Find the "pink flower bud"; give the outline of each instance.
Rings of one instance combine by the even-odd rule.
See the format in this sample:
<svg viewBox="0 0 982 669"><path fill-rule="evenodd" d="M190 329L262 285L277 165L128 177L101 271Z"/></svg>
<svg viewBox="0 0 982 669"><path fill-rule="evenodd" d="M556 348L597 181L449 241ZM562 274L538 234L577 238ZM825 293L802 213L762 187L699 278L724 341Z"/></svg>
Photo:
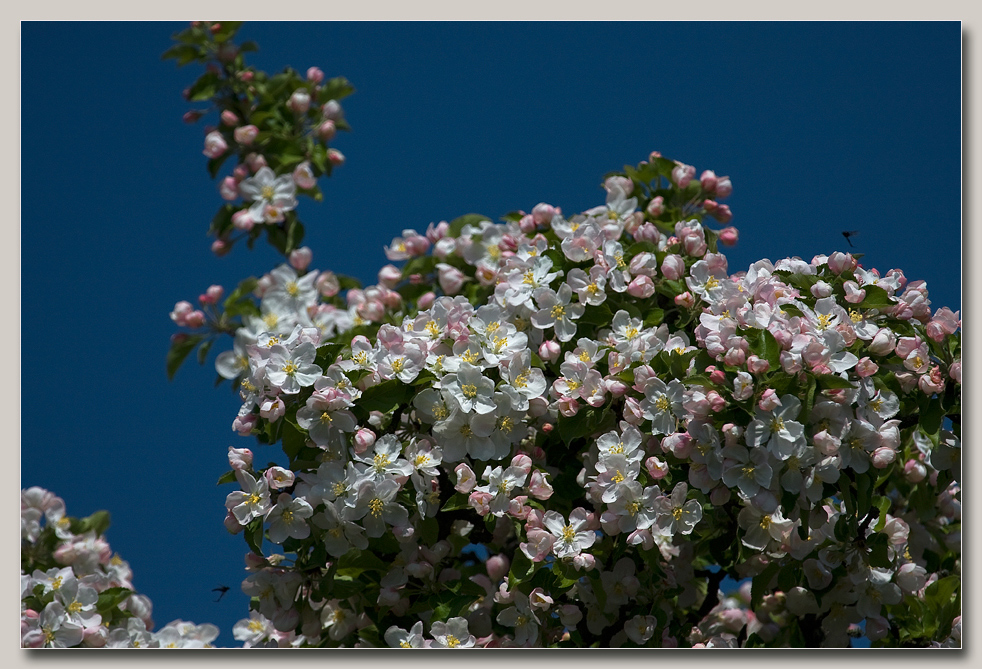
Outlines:
<svg viewBox="0 0 982 669"><path fill-rule="evenodd" d="M204 112L199 110L190 110L183 115L183 121L186 123L191 124L196 122L203 116Z"/></svg>
<svg viewBox="0 0 982 669"><path fill-rule="evenodd" d="M233 420L232 429L241 436L249 436L251 433L258 419L256 415L251 413L243 416L238 416Z"/></svg>
<svg viewBox="0 0 982 669"><path fill-rule="evenodd" d="M263 155L254 153L251 153L246 156L246 162L251 172L256 173L263 167L267 166L267 161Z"/></svg>
<svg viewBox="0 0 982 669"><path fill-rule="evenodd" d="M330 148L327 152L327 157L329 162L335 167L343 165L345 161L345 156L341 152L334 148Z"/></svg>
<svg viewBox="0 0 982 669"><path fill-rule="evenodd" d="M391 264L387 264L378 271L378 280L380 284L390 289L394 289L402 280L402 274L401 270Z"/></svg>
<svg viewBox="0 0 982 669"><path fill-rule="evenodd" d="M331 119L326 119L317 127L317 136L323 141L328 142L335 138L337 133L336 124Z"/></svg>
<svg viewBox="0 0 982 669"><path fill-rule="evenodd" d="M312 250L308 247L304 246L292 251L289 256L289 265L299 272L305 271L310 265L312 258Z"/></svg>
<svg viewBox="0 0 982 669"><path fill-rule="evenodd" d="M668 254L662 262L661 269L662 275L666 278L672 280L678 280L684 275L685 269L685 265L683 259L678 254Z"/></svg>
<svg viewBox="0 0 982 669"><path fill-rule="evenodd" d="M435 292L429 291L418 298L417 303L418 309L422 310L429 309L432 305L436 298Z"/></svg>
<svg viewBox="0 0 982 669"><path fill-rule="evenodd" d="M869 357L863 357L857 364L855 369L857 373L862 379L874 375L878 370L878 365L872 361L871 361Z"/></svg>
<svg viewBox="0 0 982 669"><path fill-rule="evenodd" d="M569 418L576 415L580 407L579 403L575 399L563 397L558 401L558 410L563 416Z"/></svg>
<svg viewBox="0 0 982 669"><path fill-rule="evenodd" d="M839 252L834 252L827 260L828 267L834 274L839 275L845 272L852 272L856 267L856 261L851 254Z"/></svg>
<svg viewBox="0 0 982 669"><path fill-rule="evenodd" d="M185 301L181 301L176 303L173 311L171 312L170 317L174 322L181 326L185 325L187 316L194 310L193 305L189 302Z"/></svg>
<svg viewBox="0 0 982 669"><path fill-rule="evenodd" d="M850 303L855 304L861 303L866 298L866 290L860 289L857 283L853 281L844 281L843 288L845 292L845 300Z"/></svg>
<svg viewBox="0 0 982 669"><path fill-rule="evenodd" d="M371 430L367 428L361 428L355 433L354 440L354 449L356 453L360 454L365 452L375 444L376 440L376 434Z"/></svg>
<svg viewBox="0 0 982 669"><path fill-rule="evenodd" d="M616 377L611 376L604 379L604 386L609 393L615 398L621 397L628 391L629 387L627 383Z"/></svg>
<svg viewBox="0 0 982 669"><path fill-rule="evenodd" d="M232 221L233 227L239 230L249 231L254 227L255 223L252 218L248 209L235 212L232 216Z"/></svg>
<svg viewBox="0 0 982 669"><path fill-rule="evenodd" d="M724 356L723 363L729 366L736 367L742 366L747 358L744 349L735 347L728 350Z"/></svg>
<svg viewBox="0 0 982 669"><path fill-rule="evenodd" d="M592 571L596 566L596 559L592 554L586 553L581 553L574 556L572 560L575 571Z"/></svg>
<svg viewBox="0 0 982 669"><path fill-rule="evenodd" d="M460 270L453 266L443 263L438 263L436 267L438 271L438 278L439 284L444 293L449 296L456 295L461 289L466 277Z"/></svg>
<svg viewBox="0 0 982 669"><path fill-rule="evenodd" d="M281 398L267 398L263 399L260 405L260 415L273 423L285 414L285 405Z"/></svg>
<svg viewBox="0 0 982 669"><path fill-rule="evenodd" d="M890 464L896 459L896 451L888 447L880 447L875 449L871 457L872 463L875 468L880 469L886 468Z"/></svg>
<svg viewBox="0 0 982 669"><path fill-rule="evenodd" d="M656 218L664 212L664 198L661 196L655 196L648 204L646 208L646 213L653 218Z"/></svg>
<svg viewBox="0 0 982 669"><path fill-rule="evenodd" d="M295 483L295 474L291 471L282 467L274 466L266 470L263 475L270 489L277 490L290 487Z"/></svg>
<svg viewBox="0 0 982 669"><path fill-rule="evenodd" d="M225 527L230 534L237 534L243 531L245 527L239 523L231 511L228 511L224 523Z"/></svg>
<svg viewBox="0 0 982 669"><path fill-rule="evenodd" d="M340 292L340 285L337 276L333 273L328 271L320 274L315 284L320 294L325 297L332 297Z"/></svg>
<svg viewBox="0 0 982 669"><path fill-rule="evenodd" d="M730 178L726 176L717 178L716 187L715 189L716 195L719 199L726 199L732 192L732 184Z"/></svg>
<svg viewBox="0 0 982 669"><path fill-rule="evenodd" d="M810 287L810 291L813 296L817 298L822 298L827 297L832 294L833 290L832 286L824 281L819 281Z"/></svg>
<svg viewBox="0 0 982 669"><path fill-rule="evenodd" d="M458 492L465 494L470 493L476 486L477 482L476 477L472 469L466 463L461 463L455 467L454 471L457 477L457 480L454 489Z"/></svg>
<svg viewBox="0 0 982 669"><path fill-rule="evenodd" d="M539 500L546 500L550 498L554 491L548 480L548 475L540 470L536 470L532 472L528 488L533 497Z"/></svg>
<svg viewBox="0 0 982 669"><path fill-rule="evenodd" d="M292 177L295 183L300 189L310 190L316 187L317 181L309 161L303 161L293 170Z"/></svg>
<svg viewBox="0 0 982 669"><path fill-rule="evenodd" d="M531 213L533 220L537 226L548 224L557 213L557 209L551 205L544 203L539 203L533 208Z"/></svg>
<svg viewBox="0 0 982 669"><path fill-rule="evenodd" d="M308 69L306 74L308 81L309 81L315 84L318 84L322 82L324 78L324 73L319 67L314 66L309 68Z"/></svg>
<svg viewBox="0 0 982 669"><path fill-rule="evenodd" d="M683 294L677 295L674 299L675 304L679 306L683 306L687 308L692 308L695 304L695 300L693 296L689 291L685 291Z"/></svg>
<svg viewBox="0 0 982 669"><path fill-rule="evenodd" d="M771 411L780 406L782 406L780 399L773 388L769 388L764 391L758 405L762 411Z"/></svg>
<svg viewBox="0 0 982 669"><path fill-rule="evenodd" d="M673 169L671 175L672 181L676 183L680 189L685 189L691 181L695 174L695 168L692 166L682 164L678 164Z"/></svg>
<svg viewBox="0 0 982 669"><path fill-rule="evenodd" d="M653 282L649 276L641 275L634 278L628 286L627 291L631 296L642 299L645 299L654 295L655 289Z"/></svg>
<svg viewBox="0 0 982 669"><path fill-rule="evenodd" d="M766 360L762 359L755 355L752 355L747 358L746 362L748 370L749 371L754 374L762 374L768 371L770 367L770 363Z"/></svg>
<svg viewBox="0 0 982 669"><path fill-rule="evenodd" d="M468 505L472 507L482 518L490 513L489 504L492 494L475 490L470 493L468 497Z"/></svg>
<svg viewBox="0 0 982 669"><path fill-rule="evenodd" d="M231 467L235 470L247 470L252 467L253 459L253 455L250 449L246 448L238 449L229 446L228 459Z"/></svg>
<svg viewBox="0 0 982 669"><path fill-rule="evenodd" d="M880 328L874 335L868 347L870 352L880 356L885 356L893 353L897 340L896 336L887 328Z"/></svg>
<svg viewBox="0 0 982 669"><path fill-rule="evenodd" d="M544 361L551 363L553 363L557 361L561 352L561 347L555 340L545 340L540 346L538 352L540 358Z"/></svg>
<svg viewBox="0 0 982 669"><path fill-rule="evenodd" d="M735 246L738 241L738 231L735 227L729 226L719 231L719 241L724 245L730 247Z"/></svg>
<svg viewBox="0 0 982 669"><path fill-rule="evenodd" d="M233 112L229 110L223 110L220 116L222 123L227 126L232 127L238 124L239 120L238 116Z"/></svg>
<svg viewBox="0 0 982 669"><path fill-rule="evenodd" d="M506 576L510 567L510 562L507 556L503 554L489 556L485 564L488 575L492 582L496 583Z"/></svg>
<svg viewBox="0 0 982 669"><path fill-rule="evenodd" d="M226 241L222 239L218 239L213 242L211 246L211 250L216 256L220 257L226 255L231 249L231 245Z"/></svg>
<svg viewBox="0 0 982 669"><path fill-rule="evenodd" d="M905 463L904 470L905 477L909 483L918 483L926 478L927 472L926 467L920 462L911 458Z"/></svg>
<svg viewBox="0 0 982 669"><path fill-rule="evenodd" d="M668 473L669 469L668 464L655 456L650 456L645 462L645 466L648 473L652 479L657 480L664 478Z"/></svg>
<svg viewBox="0 0 982 669"><path fill-rule="evenodd" d="M228 176L223 179L220 185L219 190L220 196L227 201L234 201L238 196L238 184L234 177Z"/></svg>
<svg viewBox="0 0 982 669"><path fill-rule="evenodd" d="M526 454L520 453L515 455L511 461L510 466L519 468L524 471L527 476L530 473L532 468L532 463L531 458Z"/></svg>
<svg viewBox="0 0 982 669"><path fill-rule="evenodd" d="M712 192L715 190L717 182L717 178L714 172L710 170L705 170L700 177L700 184L703 190L708 192Z"/></svg>
<svg viewBox="0 0 982 669"><path fill-rule="evenodd" d="M239 145L247 146L253 143L258 135L259 131L256 126L251 124L236 128L233 132L234 139Z"/></svg>
<svg viewBox="0 0 982 669"><path fill-rule="evenodd" d="M961 375L962 364L960 360L959 360L952 363L948 370L949 376L959 384L961 384L961 380L962 374Z"/></svg>
<svg viewBox="0 0 982 669"><path fill-rule="evenodd" d="M195 310L186 316L184 324L188 327L193 329L201 327L204 323L205 317L203 313L199 310Z"/></svg>
<svg viewBox="0 0 982 669"><path fill-rule="evenodd" d="M724 204L719 204L716 211L711 214L715 220L723 224L728 224L732 219L733 215L729 206Z"/></svg>
<svg viewBox="0 0 982 669"><path fill-rule="evenodd" d="M918 386L923 393L929 396L937 393L939 394L944 392L944 383L939 374L934 374L928 373L920 376L918 380ZM933 369L939 369L935 365Z"/></svg>
<svg viewBox="0 0 982 669"><path fill-rule="evenodd" d="M623 413L624 420L633 425L639 425L644 419L640 404L638 400L632 397L626 397Z"/></svg>
<svg viewBox="0 0 982 669"><path fill-rule="evenodd" d="M227 142L219 131L212 131L206 135L203 153L206 157L213 159L217 158L224 154L228 147Z"/></svg>
<svg viewBox="0 0 982 669"><path fill-rule="evenodd" d="M713 505L718 506L723 506L730 500L731 492L726 486L717 486L710 491L710 500Z"/></svg>
<svg viewBox="0 0 982 669"><path fill-rule="evenodd" d="M297 114L300 115L305 114L309 109L311 100L309 92L305 89L300 88L294 91L287 103L287 106Z"/></svg>

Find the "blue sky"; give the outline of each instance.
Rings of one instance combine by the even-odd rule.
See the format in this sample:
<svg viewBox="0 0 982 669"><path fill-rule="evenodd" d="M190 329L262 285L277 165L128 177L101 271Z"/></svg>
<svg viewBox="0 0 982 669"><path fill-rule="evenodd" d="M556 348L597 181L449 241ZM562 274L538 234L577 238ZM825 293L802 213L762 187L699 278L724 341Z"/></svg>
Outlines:
<svg viewBox="0 0 982 669"><path fill-rule="evenodd" d="M571 214L603 202L602 174L643 159L651 150L733 179L731 205L741 244L727 251L732 272L754 261L848 250L842 230L860 230L854 241L866 267L903 269L909 280L926 279L934 307L961 308L960 24L956 23L576 23L246 23L239 35L261 46L248 60L266 71L317 65L329 76L346 75L358 89L344 105L353 130L334 141L349 162L323 183L324 204L303 200L299 210L316 266L371 281L385 260L381 247L402 231L475 211L493 218L546 201ZM221 201L201 156L204 124L184 126L181 92L199 72L159 60L181 23L37 23L22 23L22 293L22 486L41 485L64 497L70 514L82 516L104 507L113 514L109 542L134 569L136 588L153 599L158 627L176 618L220 625L219 645L233 645L231 626L247 614L248 599L240 591L245 543L223 530L224 499L233 486L217 487L229 446L255 446L229 430L239 403L226 386L214 390L214 352L205 368L189 363L168 383L164 370L174 302L273 268L277 255L260 246L215 259L205 232ZM271 447L254 447L258 462L277 460ZM212 602L219 584L233 588L219 603ZM55 77L69 63L72 76Z"/></svg>

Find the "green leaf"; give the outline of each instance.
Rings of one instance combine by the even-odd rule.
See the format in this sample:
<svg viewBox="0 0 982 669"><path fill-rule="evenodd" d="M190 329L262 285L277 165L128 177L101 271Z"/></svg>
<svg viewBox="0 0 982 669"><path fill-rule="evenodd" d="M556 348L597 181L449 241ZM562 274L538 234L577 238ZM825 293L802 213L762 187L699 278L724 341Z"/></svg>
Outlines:
<svg viewBox="0 0 982 669"><path fill-rule="evenodd" d="M557 421L557 425L560 436L567 445L576 439L607 429L612 429L616 424L614 415L606 407L594 408L580 409L575 416L569 417L560 415Z"/></svg>
<svg viewBox="0 0 982 669"><path fill-rule="evenodd" d="M98 536L103 535L110 525L110 515L108 511L100 510L81 520L80 529L79 533L83 533L93 531Z"/></svg>
<svg viewBox="0 0 982 669"><path fill-rule="evenodd" d="M230 470L222 475L217 481L216 485L223 485L229 483L233 483L237 481L235 473L235 470Z"/></svg>
<svg viewBox="0 0 982 669"><path fill-rule="evenodd" d="M199 364L204 364L206 360L208 353L214 342L213 338L212 340L208 340L202 343L197 352L197 357Z"/></svg>
<svg viewBox="0 0 982 669"><path fill-rule="evenodd" d="M856 474L857 494L857 509L860 515L865 516L872 507L872 492L875 474L875 471L868 471L863 474Z"/></svg>
<svg viewBox="0 0 982 669"><path fill-rule="evenodd" d="M490 221L489 217L480 214L470 213L459 217L453 220L449 225L449 230L448 235L452 237L459 237L465 225L469 225L477 227L480 222L485 221Z"/></svg>
<svg viewBox="0 0 982 669"><path fill-rule="evenodd" d="M758 609L764 595L770 591L770 583L774 576L777 575L781 567L779 563L773 561L764 570L761 574L753 577L752 581L750 609L754 611Z"/></svg>
<svg viewBox="0 0 982 669"><path fill-rule="evenodd" d="M412 400L413 388L396 379L392 379L368 388L355 403L367 411L379 411L384 414L390 413L398 406Z"/></svg>
<svg viewBox="0 0 982 669"><path fill-rule="evenodd" d="M223 304L225 310L229 310L233 305L245 296L251 296L252 292L257 286L259 281L254 277L249 277L240 282L238 286L225 300Z"/></svg>
<svg viewBox="0 0 982 669"><path fill-rule="evenodd" d="M509 573L509 587L512 588L518 583L525 581L535 569L535 565L522 551L516 551L514 557Z"/></svg>
<svg viewBox="0 0 982 669"><path fill-rule="evenodd" d="M330 365L334 363L338 355L344 347L344 344L338 343L329 343L320 346L317 350L315 364L326 370Z"/></svg>
<svg viewBox="0 0 982 669"><path fill-rule="evenodd" d="M178 67L182 67L196 60L206 58L204 51L200 47L190 44L176 44L165 51L162 56L162 60L175 59Z"/></svg>
<svg viewBox="0 0 982 669"><path fill-rule="evenodd" d="M815 378L819 387L823 390L838 389L853 389L856 387L850 382L835 374L816 374Z"/></svg>
<svg viewBox="0 0 982 669"><path fill-rule="evenodd" d="M300 247L304 237L305 231L304 227L299 220L293 220L288 227L286 235L286 253L289 253Z"/></svg>
<svg viewBox="0 0 982 669"><path fill-rule="evenodd" d="M452 511L469 508L468 500L468 496L458 492L450 497L440 511Z"/></svg>
<svg viewBox="0 0 982 669"><path fill-rule="evenodd" d="M263 534L264 527L262 518L256 518L247 524L244 533L244 537L247 544L255 554L263 556L262 548Z"/></svg>
<svg viewBox="0 0 982 669"><path fill-rule="evenodd" d="M167 355L166 362L166 370L168 379L172 379L183 362L191 352L204 337L201 335L189 335L185 338L177 342L173 343Z"/></svg>
<svg viewBox="0 0 982 669"><path fill-rule="evenodd" d="M211 72L205 72L188 90L188 101L203 101L211 99L215 94L221 79L217 73Z"/></svg>
<svg viewBox="0 0 982 669"><path fill-rule="evenodd" d="M648 309L647 308L643 324L645 328L654 327L660 325L664 318L664 310L656 307Z"/></svg>
<svg viewBox="0 0 982 669"><path fill-rule="evenodd" d="M857 306L862 309L886 309L895 306L896 302L890 298L889 294L884 289L874 285L866 285L861 288L867 293L864 300Z"/></svg>
<svg viewBox="0 0 982 669"><path fill-rule="evenodd" d="M102 591L98 596L98 600L96 605L97 609L100 613L105 612L116 607L127 599L134 591L124 587L113 587Z"/></svg>
<svg viewBox="0 0 982 669"><path fill-rule="evenodd" d="M362 283L356 278L344 275L337 274L340 290L347 290L353 288L359 289L362 288Z"/></svg>
<svg viewBox="0 0 982 669"><path fill-rule="evenodd" d="M929 585L925 590L924 600L931 606L937 609L942 607L948 604L952 596L960 585L960 577L957 575L949 575Z"/></svg>
<svg viewBox="0 0 982 669"><path fill-rule="evenodd" d="M352 94L355 90L348 80L343 77L335 77L323 83L322 88L318 92L318 100L321 105L331 99L340 100Z"/></svg>
<svg viewBox="0 0 982 669"><path fill-rule="evenodd" d="M936 397L931 399L926 409L922 413L920 420L920 426L926 435L934 435L938 433L942 425L945 414L941 400Z"/></svg>
<svg viewBox="0 0 982 669"><path fill-rule="evenodd" d="M224 162L232 155L232 151L228 151L217 158L209 159L207 166L208 172L212 179L216 177Z"/></svg>
<svg viewBox="0 0 982 669"><path fill-rule="evenodd" d="M283 419L283 424L281 434L283 452L294 460L300 452L306 445L307 437L290 422Z"/></svg>
<svg viewBox="0 0 982 669"><path fill-rule="evenodd" d="M584 310L584 314L576 321L580 324L594 325L604 327L609 327L613 318L613 314L610 309L605 303L597 306L587 305Z"/></svg>

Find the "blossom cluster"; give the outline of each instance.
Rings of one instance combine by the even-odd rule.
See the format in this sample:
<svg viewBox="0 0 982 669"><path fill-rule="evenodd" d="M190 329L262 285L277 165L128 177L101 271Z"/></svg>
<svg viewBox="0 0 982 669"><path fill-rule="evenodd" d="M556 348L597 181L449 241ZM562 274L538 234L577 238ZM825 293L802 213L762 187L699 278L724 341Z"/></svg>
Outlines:
<svg viewBox="0 0 982 669"><path fill-rule="evenodd" d="M175 620L154 632L151 599L134 591L130 565L111 550L103 535L108 524L108 514L102 511L82 520L67 516L63 499L40 487L31 487L21 491L21 645L26 648L104 647L109 648L209 648L220 632L214 625Z"/></svg>
<svg viewBox="0 0 982 669"><path fill-rule="evenodd" d="M183 120L192 124L214 112L219 124L206 126L203 150L212 179L217 177L228 158L236 157L236 166L219 182L219 195L227 202L214 217L209 233L216 238L211 249L218 255L226 255L237 241L244 238L251 247L264 230L270 243L286 254L299 246L305 230L294 212L299 194L319 200L323 199L316 180L344 163L346 157L336 148L329 146L339 131L349 130L340 101L354 90L344 77L328 79L319 67L309 67L304 76L290 69L272 76L244 63L244 54L257 48L250 41L237 46L233 41L242 22L195 22L173 37L178 42L163 55L183 66L194 62L205 66L205 71L183 94L191 103L208 102L210 107L189 109Z"/></svg>
<svg viewBox="0 0 982 669"><path fill-rule="evenodd" d="M287 148L271 144L248 160L235 192L245 200L216 219L224 231L251 220L250 243L262 226L287 262L229 293L214 285L199 298L201 309L179 302L171 316L179 326L167 364L171 374L197 345L200 362L219 334L233 335L233 348L218 355L215 368L237 388L242 404L231 426L236 433L282 447L287 463L260 467L249 448L229 448L230 471L219 482L239 484L227 497L225 526L249 544L243 590L252 597L252 612L235 627L236 638L251 646L848 646L859 629L874 645L960 645L960 313L932 308L926 285L894 269L882 273L847 253L759 261L734 274L718 246L738 242L730 219L731 179L654 153L639 164L605 176L605 203L573 216L545 202L494 221L475 213L403 232L384 249L388 261L372 286L310 267L313 252L300 246L294 225L295 185L280 168ZM725 576L743 583L734 595L719 590Z"/></svg>
<svg viewBox="0 0 982 669"><path fill-rule="evenodd" d="M403 234L385 249L390 260L408 263L381 269L377 285L341 292L336 275L307 270L309 255L247 285L260 300L235 331L235 347L217 358L219 375L236 381L243 403L232 428L266 442L282 441L292 466L254 470L251 450L230 449L230 460L241 491L229 494L226 526L261 552L263 536L289 553L259 568L242 586L256 598L265 628L281 644L379 643L382 626L363 609L378 605L389 616L428 618L438 609L419 597L462 575L460 549L473 539L513 566L506 574L469 574L485 590L451 608L477 628L479 646L599 641L628 645L702 643L708 614L694 605L721 597L698 592L710 566L756 582L795 616L814 615L823 645L847 645L849 625L865 619L869 639L886 638L903 614L939 578L958 579L960 443L957 424L945 429L943 418L959 419L959 315L945 308L932 312L924 282L909 282L900 271L865 270L848 254L756 262L746 271L729 275L726 258L715 250L720 235L697 220L708 210L665 209L664 200L679 201L678 165L655 154L633 174L662 174L664 195L623 173L606 179L606 204L571 217L544 203L497 224L475 215ZM369 580L366 569L337 566L368 552L394 563ZM802 634L798 623L750 632L745 614L742 640ZM373 591L331 598L340 573ZM408 622L384 638L423 643Z"/></svg>

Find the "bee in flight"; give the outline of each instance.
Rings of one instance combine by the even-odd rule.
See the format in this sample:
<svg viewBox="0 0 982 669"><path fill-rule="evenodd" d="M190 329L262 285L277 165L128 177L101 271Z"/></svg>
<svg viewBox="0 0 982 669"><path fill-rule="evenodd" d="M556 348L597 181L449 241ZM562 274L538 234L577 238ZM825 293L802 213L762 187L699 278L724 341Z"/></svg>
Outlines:
<svg viewBox="0 0 982 669"><path fill-rule="evenodd" d="M220 592L218 599L214 600L216 602L220 601L225 594L230 590L229 586L222 585L218 587L211 590L214 592L215 590Z"/></svg>
<svg viewBox="0 0 982 669"><path fill-rule="evenodd" d="M859 234L859 230L855 231L843 231L842 234L851 247L854 247L850 239L850 238Z"/></svg>

